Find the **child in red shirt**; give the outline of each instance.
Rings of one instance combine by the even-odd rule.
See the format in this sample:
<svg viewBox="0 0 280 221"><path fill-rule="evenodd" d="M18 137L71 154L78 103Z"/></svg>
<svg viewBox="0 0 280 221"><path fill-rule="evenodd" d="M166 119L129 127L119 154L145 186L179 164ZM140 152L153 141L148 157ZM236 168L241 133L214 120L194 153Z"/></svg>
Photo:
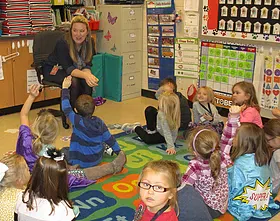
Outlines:
<svg viewBox="0 0 280 221"><path fill-rule="evenodd" d="M161 221L178 221L178 219L175 211L175 207L177 207L177 188L180 184L180 172L178 164L174 162L166 160L159 160L157 161L153 161L146 164L140 176L138 185L140 188L139 192L141 200L140 204L137 209L133 221L154 221L152 220Z"/></svg>

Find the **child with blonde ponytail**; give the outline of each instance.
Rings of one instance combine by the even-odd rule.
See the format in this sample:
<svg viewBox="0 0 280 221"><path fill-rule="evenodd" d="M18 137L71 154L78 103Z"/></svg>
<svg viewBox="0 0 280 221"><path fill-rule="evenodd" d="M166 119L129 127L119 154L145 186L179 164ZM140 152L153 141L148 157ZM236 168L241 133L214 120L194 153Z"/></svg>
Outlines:
<svg viewBox="0 0 280 221"><path fill-rule="evenodd" d="M39 94L40 85L32 85L30 88L30 93L21 110L20 115L21 127L20 125L16 149L16 153L23 156L29 168L29 171L32 173L35 163L39 157L44 155L48 149L54 148L53 144L58 136L59 130L58 122L52 114L45 110L40 111L37 117L31 127L29 120L29 112L33 103L35 99ZM94 182L87 179L74 176L70 174L68 178L69 187L81 187L86 186Z"/></svg>
<svg viewBox="0 0 280 221"><path fill-rule="evenodd" d="M175 143L180 125L181 119L180 106L180 102L178 96L174 93L167 90L160 94L158 100L159 104L158 111L153 107L149 106L145 109L145 114L147 125L147 130L143 129L138 123L134 124L129 124L127 123L122 126L122 129L126 132L134 132L147 144L151 144L166 143L167 147L166 152L169 154L176 154Z"/></svg>
<svg viewBox="0 0 280 221"><path fill-rule="evenodd" d="M229 154L232 144L233 138L239 125L239 121L238 120L240 111L240 107L236 106L231 106L230 111L229 118L220 141L219 135L213 130L202 127L195 128L189 135L190 146L191 146L195 155L194 159L190 161L188 168L182 178L182 184L192 185L201 195L207 207L212 218L216 218L225 213L227 209L228 201L228 195L229 191L228 182L227 168L232 162Z"/></svg>

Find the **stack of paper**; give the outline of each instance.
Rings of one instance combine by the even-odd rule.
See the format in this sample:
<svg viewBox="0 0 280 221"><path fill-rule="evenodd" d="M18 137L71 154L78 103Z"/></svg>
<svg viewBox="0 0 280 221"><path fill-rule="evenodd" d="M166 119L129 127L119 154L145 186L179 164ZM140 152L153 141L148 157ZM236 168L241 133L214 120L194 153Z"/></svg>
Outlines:
<svg viewBox="0 0 280 221"><path fill-rule="evenodd" d="M51 11L51 4L49 0L31 0L29 1L30 5L30 9L29 9L31 25L32 27L32 31L40 31L43 29L51 29L53 26Z"/></svg>
<svg viewBox="0 0 280 221"><path fill-rule="evenodd" d="M31 29L29 11L29 1L27 0L4 0L0 2L0 18L3 22L3 34L23 34L29 32Z"/></svg>

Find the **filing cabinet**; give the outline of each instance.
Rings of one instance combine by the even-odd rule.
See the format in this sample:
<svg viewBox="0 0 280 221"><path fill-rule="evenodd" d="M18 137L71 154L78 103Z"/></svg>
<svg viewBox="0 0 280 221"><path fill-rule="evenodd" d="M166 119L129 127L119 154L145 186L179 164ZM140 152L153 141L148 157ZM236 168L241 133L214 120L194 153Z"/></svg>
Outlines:
<svg viewBox="0 0 280 221"><path fill-rule="evenodd" d="M102 38L99 42L99 52L108 53L123 57L122 71L121 76L121 86L122 100L124 100L141 96L142 59L143 55L142 51L143 25L142 5L99 5L98 9L102 14L103 19L100 22L100 29L103 30L103 34ZM117 74L112 72L110 75Z"/></svg>

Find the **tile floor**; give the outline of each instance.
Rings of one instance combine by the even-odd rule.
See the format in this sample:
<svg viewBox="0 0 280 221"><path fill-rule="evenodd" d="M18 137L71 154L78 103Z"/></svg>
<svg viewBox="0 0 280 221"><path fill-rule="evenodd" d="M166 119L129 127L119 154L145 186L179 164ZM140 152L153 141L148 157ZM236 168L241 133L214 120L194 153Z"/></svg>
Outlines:
<svg viewBox="0 0 280 221"><path fill-rule="evenodd" d="M144 125L145 123L144 111L147 106L151 105L157 107L157 100L142 97L138 98L128 100L121 102L116 102L108 100L105 104L97 107L95 111L95 115L103 119L106 124L113 124L118 123L118 124L139 122ZM16 114L12 114L0 117L0 157L8 151L15 150L16 142L18 134L17 130L20 125L19 113L14 113ZM63 137L64 138L71 135L71 129L66 130L62 126L60 121L60 132L55 144L59 149L65 146L69 146L69 141L63 141ZM33 122L39 109L35 109L30 111L30 122ZM271 221L280 221L280 213L271 219ZM115 134L121 132L121 130L113 129L110 133ZM59 109L59 105L55 105L48 108Z"/></svg>

